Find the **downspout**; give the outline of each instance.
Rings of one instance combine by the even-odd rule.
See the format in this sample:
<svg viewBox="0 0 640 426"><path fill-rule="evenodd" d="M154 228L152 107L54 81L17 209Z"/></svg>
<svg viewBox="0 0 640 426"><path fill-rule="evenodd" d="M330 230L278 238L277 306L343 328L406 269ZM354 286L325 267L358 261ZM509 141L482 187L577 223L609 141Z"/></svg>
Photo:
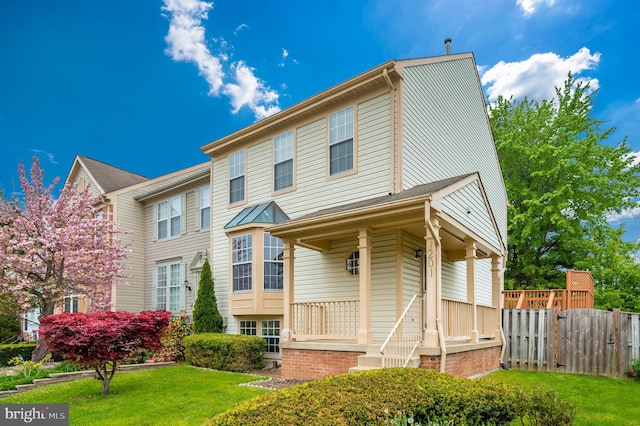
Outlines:
<svg viewBox="0 0 640 426"><path fill-rule="evenodd" d="M391 115L390 119L391 123L390 128L390 142L391 144L390 149L391 159L390 157L391 165L391 184L390 193L396 193L397 170L396 165L397 161L396 156L396 131L395 124L396 120L395 93L395 88L389 76L386 68L384 68L382 75L387 84L390 89L390 105Z"/></svg>
<svg viewBox="0 0 640 426"><path fill-rule="evenodd" d="M440 372L444 373L446 368L446 358L447 352L441 319L442 313L442 303L440 294L441 292L440 269L438 266L438 272L436 290L436 300L440 302L436 304L436 326L437 328L439 345L441 353L440 362ZM431 234L438 249L438 253L441 253L441 243L438 237L436 239L436 233L431 222L431 212L430 214L431 205L429 201L428 212L425 212L427 217L426 223ZM438 258L438 262L441 262L441 254Z"/></svg>

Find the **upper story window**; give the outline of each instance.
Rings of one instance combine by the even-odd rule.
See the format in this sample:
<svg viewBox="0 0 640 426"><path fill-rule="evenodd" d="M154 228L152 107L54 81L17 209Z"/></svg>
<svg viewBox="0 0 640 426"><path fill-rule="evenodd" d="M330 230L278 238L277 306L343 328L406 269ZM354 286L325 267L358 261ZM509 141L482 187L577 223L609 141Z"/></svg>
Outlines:
<svg viewBox="0 0 640 426"><path fill-rule="evenodd" d="M237 236L232 238L232 246L231 250L232 264L232 288L234 292L248 291L252 291L252 235L249 234Z"/></svg>
<svg viewBox="0 0 640 426"><path fill-rule="evenodd" d="M211 186L207 185L200 188L196 195L198 202L197 214L199 229L208 229L210 226L210 187Z"/></svg>
<svg viewBox="0 0 640 426"><path fill-rule="evenodd" d="M283 290L283 244L281 240L265 232L264 235L264 275L263 286L264 290Z"/></svg>
<svg viewBox="0 0 640 426"><path fill-rule="evenodd" d="M229 203L231 204L244 201L245 197L245 150L240 150L229 155Z"/></svg>
<svg viewBox="0 0 640 426"><path fill-rule="evenodd" d="M294 165L294 134L293 130L291 130L274 137L273 144L273 150L274 170L273 174L274 178L274 192L293 187Z"/></svg>
<svg viewBox="0 0 640 426"><path fill-rule="evenodd" d="M334 113L329 116L329 170L331 176L353 170L354 166L354 107L352 106Z"/></svg>
<svg viewBox="0 0 640 426"><path fill-rule="evenodd" d="M155 295L154 299L156 309L174 312L180 311L182 304L182 298L181 294L182 290L182 276L181 265L178 261L174 263L162 264L156 266L155 286Z"/></svg>
<svg viewBox="0 0 640 426"><path fill-rule="evenodd" d="M157 206L157 239L160 240L178 236L180 235L182 227L182 206L183 202L182 197L179 195L158 203Z"/></svg>

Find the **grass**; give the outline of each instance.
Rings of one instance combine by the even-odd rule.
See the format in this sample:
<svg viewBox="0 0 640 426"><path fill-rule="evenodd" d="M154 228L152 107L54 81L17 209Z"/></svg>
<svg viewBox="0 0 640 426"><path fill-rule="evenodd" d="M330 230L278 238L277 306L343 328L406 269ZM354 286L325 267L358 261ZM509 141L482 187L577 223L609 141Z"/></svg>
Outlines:
<svg viewBox="0 0 640 426"><path fill-rule="evenodd" d="M215 414L225 411L236 403L269 391L252 387L237 385L259 379L255 376L200 369L184 365L127 373L116 373L110 387L109 396L101 396L102 383L94 379L86 379L51 385L0 399L0 404L27 403L68 403L70 412L70 425L199 425L212 418Z"/></svg>
<svg viewBox="0 0 640 426"><path fill-rule="evenodd" d="M500 370L489 375L488 378L498 381L515 384L524 389L533 389L542 386L555 390L562 399L570 400L577 408L574 425L579 426L595 425L640 426L640 381L583 375L546 372L534 372L510 370L508 371Z"/></svg>

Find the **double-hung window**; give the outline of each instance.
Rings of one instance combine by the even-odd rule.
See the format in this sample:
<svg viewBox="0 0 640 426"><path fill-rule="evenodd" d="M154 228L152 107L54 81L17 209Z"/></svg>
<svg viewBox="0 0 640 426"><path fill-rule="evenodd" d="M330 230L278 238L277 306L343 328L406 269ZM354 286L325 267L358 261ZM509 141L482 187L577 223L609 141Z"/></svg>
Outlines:
<svg viewBox="0 0 640 426"><path fill-rule="evenodd" d="M265 352L269 354L279 354L280 352L279 346L280 336L280 320L262 320L261 325L261 337L265 339L267 344L266 350Z"/></svg>
<svg viewBox="0 0 640 426"><path fill-rule="evenodd" d="M71 313L75 313L79 312L79 296L77 295L71 295L69 296L65 296L64 299L64 312Z"/></svg>
<svg viewBox="0 0 640 426"><path fill-rule="evenodd" d="M179 236L181 232L182 208L182 196L176 196L157 204L157 236L158 240Z"/></svg>
<svg viewBox="0 0 640 426"><path fill-rule="evenodd" d="M156 309L177 312L181 309L181 263L171 263L169 264L161 264L156 267Z"/></svg>
<svg viewBox="0 0 640 426"><path fill-rule="evenodd" d="M229 155L229 204L233 204L239 202L244 201L245 195L245 150L240 150Z"/></svg>
<svg viewBox="0 0 640 426"><path fill-rule="evenodd" d="M294 165L294 134L293 130L290 130L274 137L273 144L273 153L274 167L273 171L274 181L274 192L293 187Z"/></svg>
<svg viewBox="0 0 640 426"><path fill-rule="evenodd" d="M350 171L354 169L354 107L352 106L334 113L329 116L329 171L331 176Z"/></svg>
<svg viewBox="0 0 640 426"><path fill-rule="evenodd" d="M252 235L249 234L237 236L232 238L232 246L231 250L232 260L232 287L234 292L251 291L252 289Z"/></svg>
<svg viewBox="0 0 640 426"><path fill-rule="evenodd" d="M264 269L263 286L264 290L283 290L283 244L281 240L265 232L264 237Z"/></svg>
<svg viewBox="0 0 640 426"><path fill-rule="evenodd" d="M206 185L200 189L199 194L199 219L199 229L208 229L210 226L210 186Z"/></svg>

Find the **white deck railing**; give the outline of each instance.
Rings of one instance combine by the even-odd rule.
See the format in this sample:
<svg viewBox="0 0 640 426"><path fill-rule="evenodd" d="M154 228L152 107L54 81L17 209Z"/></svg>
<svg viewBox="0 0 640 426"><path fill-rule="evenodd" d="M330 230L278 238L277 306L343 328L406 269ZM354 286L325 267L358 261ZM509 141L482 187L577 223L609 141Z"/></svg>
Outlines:
<svg viewBox="0 0 640 426"><path fill-rule="evenodd" d="M421 336L422 326L421 315L422 299L419 295L414 295L389 335L380 349L382 357L382 367L406 367L410 360L416 348L421 343Z"/></svg>
<svg viewBox="0 0 640 426"><path fill-rule="evenodd" d="M359 300L340 300L338 301L317 301L297 302L291 303L291 312L292 324L294 336L298 338L333 339L352 339L357 337L359 322Z"/></svg>

